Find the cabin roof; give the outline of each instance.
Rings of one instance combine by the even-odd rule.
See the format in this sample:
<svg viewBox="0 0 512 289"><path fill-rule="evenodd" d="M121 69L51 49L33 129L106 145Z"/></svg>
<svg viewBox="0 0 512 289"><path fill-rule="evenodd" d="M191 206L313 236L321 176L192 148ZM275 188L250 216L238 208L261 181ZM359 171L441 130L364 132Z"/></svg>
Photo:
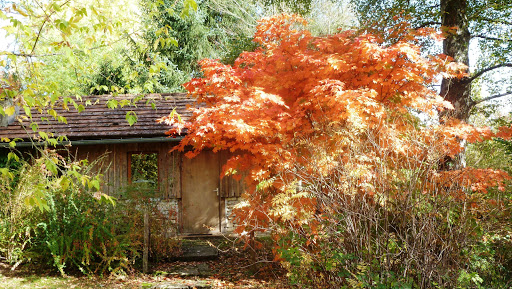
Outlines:
<svg viewBox="0 0 512 289"><path fill-rule="evenodd" d="M57 114L66 118L67 123L60 122L46 112L42 113L32 110L32 120L26 116L25 112L21 109L16 121L6 127L0 127L0 137L12 139L37 139L39 134L31 129L31 122L37 123L39 131L43 131L47 133L52 133L56 136L66 135L70 140L128 138L163 137L170 127L165 124L156 122L157 119L167 115L174 109L185 122L192 114L186 107L194 104L195 100L182 93L174 93L172 94L162 94L146 95L143 100L137 101L135 105L120 107L113 109L107 107L107 103L111 98L119 101L126 99L135 99L135 95L122 95L116 96L106 95L82 97L81 101L75 100L78 105L82 104L86 108L80 113L72 104L68 104L68 109L64 109L62 105L55 105L54 109ZM129 125L126 119L126 114L130 111L135 112L138 120L133 126Z"/></svg>

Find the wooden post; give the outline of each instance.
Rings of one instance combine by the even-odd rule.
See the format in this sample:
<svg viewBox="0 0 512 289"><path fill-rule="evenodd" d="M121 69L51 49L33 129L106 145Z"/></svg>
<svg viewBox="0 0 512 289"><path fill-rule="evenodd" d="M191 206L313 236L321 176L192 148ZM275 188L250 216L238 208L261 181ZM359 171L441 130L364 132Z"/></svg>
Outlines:
<svg viewBox="0 0 512 289"><path fill-rule="evenodd" d="M256 250L255 233L256 232L252 231L250 233L250 242L249 244L252 251L251 252L252 265L250 267L251 270L254 275L257 271L257 257Z"/></svg>
<svg viewBox="0 0 512 289"><path fill-rule="evenodd" d="M149 224L149 214L147 206L145 206L144 209L144 233L143 254L143 273L147 273L148 271L148 264L149 244L149 235L150 231Z"/></svg>

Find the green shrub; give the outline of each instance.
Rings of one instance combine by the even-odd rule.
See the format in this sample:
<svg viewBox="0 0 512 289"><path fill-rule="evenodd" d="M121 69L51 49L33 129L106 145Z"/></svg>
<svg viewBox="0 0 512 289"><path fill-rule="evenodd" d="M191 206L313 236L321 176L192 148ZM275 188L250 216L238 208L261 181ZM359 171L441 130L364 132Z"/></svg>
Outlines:
<svg viewBox="0 0 512 289"><path fill-rule="evenodd" d="M38 254L29 250L36 236L35 231L36 224L41 217L42 212L35 207L27 205L27 201L37 193L33 184L39 184L45 178L42 170L40 166L32 166L28 162L18 159L18 155L10 152L8 158L6 153L0 160L0 254L9 263L14 264L14 268L23 262L30 260Z"/></svg>
<svg viewBox="0 0 512 289"><path fill-rule="evenodd" d="M99 192L101 181L101 174L85 161L73 161L64 158L54 151L40 150L39 157L26 160L20 159L17 166L5 163L0 176L2 180L1 184L0 241L1 253L6 260L15 266L23 262L37 259L38 261L48 263L56 267L61 274L77 269L84 273L105 273L128 269L139 254L141 245L131 238L132 228L137 224L120 222L117 219L118 209L115 205L114 199Z"/></svg>
<svg viewBox="0 0 512 289"><path fill-rule="evenodd" d="M61 274L65 274L65 268L73 269L75 268L86 274L94 273L101 274L129 269L134 260L138 255L138 243L133 243L129 236L132 224L123 224L115 221L115 213L117 209L110 204L98 202L90 192L70 190L64 193L48 196L49 209L45 214L44 220L38 224L39 239L41 248L39 250L44 256L46 260L52 260L53 264Z"/></svg>

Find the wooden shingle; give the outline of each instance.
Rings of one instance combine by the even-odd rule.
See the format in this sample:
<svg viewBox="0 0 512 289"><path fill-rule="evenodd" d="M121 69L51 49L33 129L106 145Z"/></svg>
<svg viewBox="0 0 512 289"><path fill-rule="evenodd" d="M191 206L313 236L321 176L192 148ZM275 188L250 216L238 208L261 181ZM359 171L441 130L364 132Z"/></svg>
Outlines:
<svg viewBox="0 0 512 289"><path fill-rule="evenodd" d="M67 123L60 122L45 112L41 113L33 110L31 119L27 118L22 109L17 121L6 127L0 127L0 136L4 138L27 140L31 138L36 139L38 134L30 128L31 121L38 124L38 131L52 133L56 136L65 135L71 140L101 139L118 138L158 137L165 136L165 132L169 130L169 126L165 124L156 122L157 119L167 115L174 109L185 121L189 118L191 113L186 107L194 104L194 100L182 93L147 95L143 100L136 102L134 106L127 106L111 109L107 107L107 102L111 99L115 99L119 102L124 99L134 99L133 95L120 95L115 97L108 95L82 97L82 101L75 101L86 108L80 112L69 103L68 109L64 109L61 104L53 107L57 114L66 118ZM138 120L133 126L129 125L126 119L126 114L131 111L135 112Z"/></svg>

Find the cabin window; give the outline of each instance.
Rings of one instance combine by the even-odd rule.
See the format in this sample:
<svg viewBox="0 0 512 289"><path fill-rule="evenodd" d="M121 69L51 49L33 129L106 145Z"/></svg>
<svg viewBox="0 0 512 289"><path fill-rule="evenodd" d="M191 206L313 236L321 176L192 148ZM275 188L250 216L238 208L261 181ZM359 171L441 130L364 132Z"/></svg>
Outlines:
<svg viewBox="0 0 512 289"><path fill-rule="evenodd" d="M151 191L156 192L158 189L158 153L154 152L140 152L136 153L129 153L129 179L131 184L145 191Z"/></svg>

